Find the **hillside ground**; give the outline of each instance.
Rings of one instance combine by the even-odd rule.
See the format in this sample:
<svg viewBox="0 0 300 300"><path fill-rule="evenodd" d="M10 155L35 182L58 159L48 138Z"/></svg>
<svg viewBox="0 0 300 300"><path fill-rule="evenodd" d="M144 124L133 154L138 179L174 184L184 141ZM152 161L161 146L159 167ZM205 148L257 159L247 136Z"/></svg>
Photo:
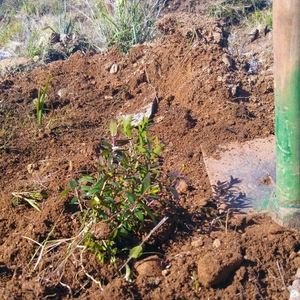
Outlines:
<svg viewBox="0 0 300 300"><path fill-rule="evenodd" d="M169 11L177 9L176 13L167 14L156 24L162 35L154 41L133 47L128 55L121 54L115 47L99 54L75 52L67 61L56 61L38 68L29 73L6 73L0 77L0 120L1 124L0 173L0 294L2 299L254 299L289 299L287 287L292 284L296 271L300 266L300 231L281 227L265 214L243 214L227 211L220 213L212 191L201 151L213 155L219 144L237 141L241 143L259 137L274 136L274 113L272 32L260 28L254 40L251 35L228 32L221 22L202 13L201 6L189 6L186 1L170 1ZM164 173L179 171L185 165L184 186L179 191L179 199L162 199L167 208L164 214L170 218L145 246L144 253L139 260L130 262L132 282L126 281L123 274L116 274L118 267L127 259L121 258L117 265L101 264L89 251L73 253L59 271L55 266L64 245L44 255L34 271L36 259L31 260L38 246L34 241L41 243L51 234L51 239L61 240L76 236L80 225L77 217L73 215L77 208L70 204L70 197L59 198L61 191L69 186L71 160L74 174L92 173L99 159L99 143L107 131L111 118L116 118L124 106L133 111L144 99L151 97L156 104L148 134L158 137L166 146L162 153ZM36 124L34 101L39 87L44 86L50 73L51 78L48 93L47 112L44 116L42 127ZM39 203L41 211L37 211L25 201L13 199L13 195L32 190L40 190L47 196Z"/></svg>

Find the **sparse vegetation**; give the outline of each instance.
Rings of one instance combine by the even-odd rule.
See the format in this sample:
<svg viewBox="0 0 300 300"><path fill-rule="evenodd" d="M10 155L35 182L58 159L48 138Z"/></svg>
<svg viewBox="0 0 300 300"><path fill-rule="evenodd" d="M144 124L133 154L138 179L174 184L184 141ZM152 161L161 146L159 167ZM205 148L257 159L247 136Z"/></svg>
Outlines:
<svg viewBox="0 0 300 300"><path fill-rule="evenodd" d="M209 14L215 17L221 18L230 24L234 24L239 23L247 18L248 14L254 12L258 11L270 6L271 2L267 0L221 0L217 1L213 1L209 7Z"/></svg>
<svg viewBox="0 0 300 300"><path fill-rule="evenodd" d="M42 60L47 63L59 59L65 59L73 53L79 50L85 53L89 48L100 51L115 44L122 52L128 52L131 46L154 38L157 33L153 23L159 18L167 0L152 0L148 1L136 0L120 0L116 1L90 0L79 1L73 0L39 1L35 0L25 1L9 0L4 2L1 8L0 35L0 46L10 48L7 44L10 40L14 42L13 51L15 55L21 55ZM229 25L249 19L248 23L266 23L270 29L272 25L272 13L270 8L271 2L266 0L221 0L211 2L209 9L210 15L224 19Z"/></svg>
<svg viewBox="0 0 300 300"><path fill-rule="evenodd" d="M103 1L91 3L89 0L85 0L86 7L90 10L86 12L81 11L81 12L93 26L98 34L101 38L101 42L97 46L101 48L113 45L117 45L123 52L127 52L132 45L145 42L152 39L155 35L154 23L159 17L161 10L164 7L166 0L153 0L149 1L135 0L130 1L126 0L123 0L107 2Z"/></svg>
<svg viewBox="0 0 300 300"><path fill-rule="evenodd" d="M0 46L6 47L9 41L18 42L18 49L13 50L15 55L21 55L31 57L37 56L47 62L57 59L64 59L77 50L87 51L89 45L95 49L103 50L112 45L117 45L123 52L127 52L133 44L142 43L153 38L155 35L154 23L160 15L161 10L165 4L165 0L158 0L144 1L138 0L130 1L126 0L112 1L110 2L102 0L85 0L80 2L75 0L51 1L39 1L35 0L25 1L18 1L8 0L1 6L0 33ZM53 56L53 52L62 52L59 54ZM53 32L57 38L53 41ZM53 47L56 42L56 47Z"/></svg>
<svg viewBox="0 0 300 300"><path fill-rule="evenodd" d="M251 28L259 25L262 24L266 25L268 29L272 29L273 25L272 11L272 7L270 6L265 9L261 10L255 10L249 19Z"/></svg>

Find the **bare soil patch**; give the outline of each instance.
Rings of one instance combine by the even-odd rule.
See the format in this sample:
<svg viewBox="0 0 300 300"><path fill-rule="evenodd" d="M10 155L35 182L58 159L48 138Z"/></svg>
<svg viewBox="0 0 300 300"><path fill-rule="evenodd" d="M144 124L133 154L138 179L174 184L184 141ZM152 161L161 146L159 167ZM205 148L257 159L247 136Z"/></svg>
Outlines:
<svg viewBox="0 0 300 300"><path fill-rule="evenodd" d="M156 24L163 34L155 42L134 46L127 57L115 49L97 55L76 53L67 61L57 61L39 68L28 74L5 74L0 79L0 101L1 143L7 146L0 148L0 294L2 299L250 299L288 299L287 287L291 284L300 262L300 232L278 226L266 214L243 215L219 214L215 203L202 157L202 148L211 154L220 143L235 141L241 142L274 134L274 106L271 41L269 34L262 35L254 42L245 44L245 55L228 53L228 36L221 23L204 15L179 13L167 15ZM163 155L165 173L180 170L184 164L188 168L185 174L188 184L181 189L179 201L169 199L169 223L146 245L145 252L152 253L131 264L134 281L128 282L121 276L115 276L116 267L108 264L101 265L91 253L85 252L83 257L71 257L59 274L46 273L43 264L34 272L29 262L37 246L25 236L41 243L56 223L52 238L61 239L74 236L79 228L79 222L73 214L77 208L70 205L70 199L58 199L60 192L67 187L70 177L69 162L72 161L74 173L91 172L99 159L98 147L102 136L106 134L110 119L116 116L124 105L134 108L146 97L154 93L157 102L150 133L160 138L166 145ZM37 94L37 88L45 84L49 73L51 77L48 107L50 112L44 116L43 127L36 126L33 101ZM48 195L41 203L41 213L22 202L12 203L12 193L39 188ZM258 62L258 69L254 72L249 71L254 55ZM110 71L113 64L118 66L116 73ZM51 256L54 264L57 258L54 250ZM101 287L89 277L87 273L100 283ZM49 267L49 260L44 262Z"/></svg>

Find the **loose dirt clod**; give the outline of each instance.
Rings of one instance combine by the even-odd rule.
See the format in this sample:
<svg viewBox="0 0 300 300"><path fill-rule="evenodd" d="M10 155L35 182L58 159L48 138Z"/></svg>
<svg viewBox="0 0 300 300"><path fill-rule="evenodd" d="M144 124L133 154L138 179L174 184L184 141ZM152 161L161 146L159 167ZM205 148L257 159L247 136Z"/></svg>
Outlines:
<svg viewBox="0 0 300 300"><path fill-rule="evenodd" d="M155 255L153 255L139 261L135 263L135 268L138 274L138 278L139 276L142 280L145 277L158 277L162 276L162 262L160 258L159 260L159 257Z"/></svg>
<svg viewBox="0 0 300 300"><path fill-rule="evenodd" d="M198 270L198 278L200 282L205 286L211 286L226 281L233 271L239 268L242 262L242 257L241 253L237 250L229 250L225 251L222 249L216 250L206 254L203 258L199 260L197 264Z"/></svg>

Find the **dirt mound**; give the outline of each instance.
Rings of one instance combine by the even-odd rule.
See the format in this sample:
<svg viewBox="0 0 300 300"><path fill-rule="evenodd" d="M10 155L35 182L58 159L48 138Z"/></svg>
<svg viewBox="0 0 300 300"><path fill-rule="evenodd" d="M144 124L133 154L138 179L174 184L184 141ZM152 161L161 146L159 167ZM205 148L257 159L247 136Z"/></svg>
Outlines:
<svg viewBox="0 0 300 300"><path fill-rule="evenodd" d="M211 154L220 142L243 141L274 134L272 56L270 51L255 53L248 45L248 55L238 55L228 52L228 35L220 23L207 17L184 14L171 14L156 23L162 34L155 42L135 46L126 57L114 49L98 55L75 53L69 60L55 62L37 69L29 74L7 75L0 78L1 135L0 164L0 194L2 206L0 217L0 259L1 295L3 299L36 299L45 297L53 299L219 299L285 299L289 296L286 287L293 281L296 270L300 264L299 232L279 227L264 215L240 216L218 215L203 161L202 148ZM166 145L163 155L165 173L180 170L184 164L187 169L185 176L189 184L181 190L179 201L174 204L171 214L173 227L169 229L165 238L146 246L146 252L156 252L135 265L136 280L129 282L119 276L115 277L116 268L111 265L101 265L92 254L85 252L83 257L71 257L59 274L46 274L42 264L34 271L30 260L37 247L32 240L42 243L55 225L51 238L61 240L74 236L80 228L69 199L58 199L60 192L67 187L70 177L70 160L75 172L89 172L99 159L97 149L111 118L116 116L125 104L133 110L149 95L154 96L157 103L150 132L160 138ZM44 85L50 73L51 78L47 105L50 112L44 116L43 126L37 127L34 112L34 103L39 87ZM37 189L43 190L47 198L40 203L41 213L21 201L13 202L13 194ZM256 40L256 50L262 43L271 44L267 35ZM260 67L253 72L253 55ZM51 257L54 262L57 258L54 251Z"/></svg>

